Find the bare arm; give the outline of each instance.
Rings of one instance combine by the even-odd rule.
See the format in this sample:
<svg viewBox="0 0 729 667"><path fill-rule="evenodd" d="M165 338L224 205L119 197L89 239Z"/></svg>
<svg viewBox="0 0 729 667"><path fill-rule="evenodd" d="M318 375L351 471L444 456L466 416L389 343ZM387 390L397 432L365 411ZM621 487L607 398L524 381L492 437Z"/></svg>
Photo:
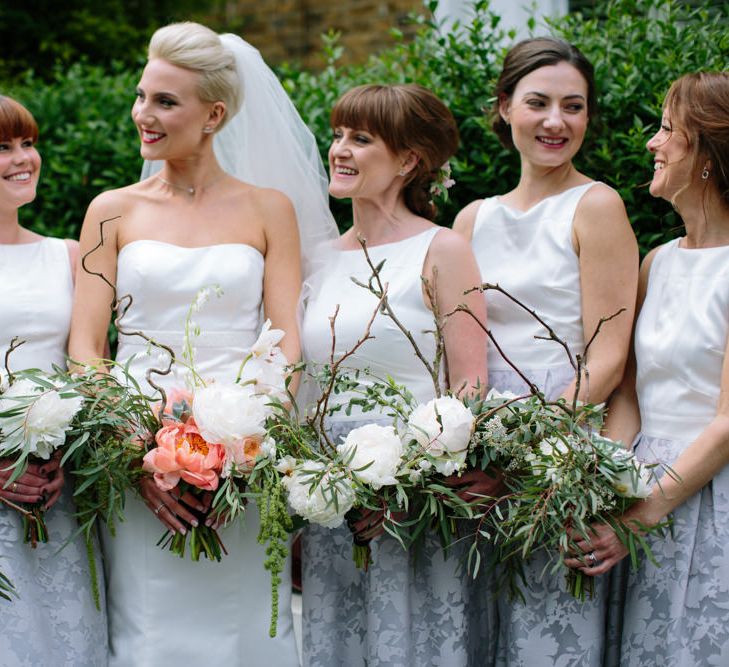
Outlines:
<svg viewBox="0 0 729 667"><path fill-rule="evenodd" d="M606 401L622 378L629 350L636 300L639 266L637 243L619 195L609 187L599 184L592 187L583 197L576 211L573 229L573 237L579 257L582 298L582 319L585 342L589 341L602 318L610 316L624 308L624 312L604 325L590 347L587 360L589 375L583 374L578 399L595 403ZM577 384L573 381L562 395L571 401Z"/></svg>
<svg viewBox="0 0 729 667"><path fill-rule="evenodd" d="M263 292L264 310L266 317L270 319L273 327L284 331L285 335L280 344L282 351L290 363L295 363L299 361L301 353L297 314L298 301L301 288L301 269L300 244L296 216L292 205L288 198L276 191L267 190L262 193L261 202L265 209L260 212L265 216L266 244ZM298 383L298 378L294 376L290 388L295 393Z"/></svg>
<svg viewBox="0 0 729 667"><path fill-rule="evenodd" d="M610 397L605 425L605 434L612 439L621 441L626 447L630 447L641 426L636 389L636 361L632 343L624 376L621 382ZM636 318L639 313L646 294L651 264L658 249L656 248L647 255L642 264L640 271L638 290L638 300Z"/></svg>
<svg viewBox="0 0 729 667"><path fill-rule="evenodd" d="M483 200L477 200L472 202L462 209L457 215L454 221L453 230L461 234L470 243L473 237L473 233L476 217Z"/></svg>
<svg viewBox="0 0 729 667"><path fill-rule="evenodd" d="M481 284L481 277L475 258L467 241L456 233L444 229L437 233L431 244L424 268L424 274L436 288L437 304L441 316L449 313L461 304L466 305L481 323L486 327L486 301L483 293L473 292L464 296L465 291ZM460 311L447 318L443 327L445 353L450 389L460 394L465 388L466 393L472 393L477 385L485 389L487 382L487 369L486 360L487 340L485 332L471 316ZM434 271L437 275L434 281Z"/></svg>
<svg viewBox="0 0 729 667"><path fill-rule="evenodd" d="M729 463L729 342L725 351L722 369L721 391L716 416L671 466L676 478L668 474L664 475L660 484L655 485L650 496L645 500L637 503L621 518L627 524L650 526L655 525L701 489ZM586 565L583 557L575 557L564 562L570 567L577 568L590 575L599 575L608 571L627 555L628 551L610 527L603 524L593 524L594 533L589 541L581 540L577 542L577 549L584 553L593 552L597 561L594 567Z"/></svg>
<svg viewBox="0 0 729 667"><path fill-rule="evenodd" d="M83 224L80 241L80 251L81 259L77 273L69 343L69 356L76 361L86 363L93 363L103 358L106 347L108 325L111 318L111 305L114 295L110 286L100 277L89 272L100 273L112 284L116 284L117 258L117 220L103 224L103 244L85 259L87 271L80 265L84 257L102 241L102 221L113 218L123 213L123 197L113 191L98 196L90 205Z"/></svg>

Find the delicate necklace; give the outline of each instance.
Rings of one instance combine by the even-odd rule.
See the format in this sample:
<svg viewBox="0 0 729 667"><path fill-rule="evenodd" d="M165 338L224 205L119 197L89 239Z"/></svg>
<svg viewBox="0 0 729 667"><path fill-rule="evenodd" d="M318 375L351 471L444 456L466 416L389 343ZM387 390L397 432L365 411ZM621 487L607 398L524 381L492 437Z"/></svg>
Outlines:
<svg viewBox="0 0 729 667"><path fill-rule="evenodd" d="M182 186L171 182L164 178L159 174L156 175L156 178L165 184L171 187L187 192L189 195L194 196L197 191L204 191L222 179L227 174L223 173L223 174L217 177L217 178L196 190L196 188L191 186Z"/></svg>

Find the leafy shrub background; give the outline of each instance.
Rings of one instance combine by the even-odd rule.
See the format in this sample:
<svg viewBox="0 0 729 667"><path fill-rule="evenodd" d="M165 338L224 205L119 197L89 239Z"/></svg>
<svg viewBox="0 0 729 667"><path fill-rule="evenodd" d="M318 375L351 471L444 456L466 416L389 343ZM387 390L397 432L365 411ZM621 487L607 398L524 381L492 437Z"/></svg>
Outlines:
<svg viewBox="0 0 729 667"><path fill-rule="evenodd" d="M662 98L672 80L685 73L702 69L724 70L729 67L729 34L725 27L726 15L719 11L692 7L669 0L611 0L594 19L572 14L550 24L551 33L576 44L595 65L600 104L599 114L576 161L586 173L617 188L624 199L643 251L674 235L681 223L665 201L652 199L644 185L651 178L652 162L644 144L658 126ZM517 185L518 157L500 146L482 109L490 107L493 88L505 52L514 39L501 29L498 17L489 12L487 0L477 1L474 21L462 29L461 35L442 34L432 22L422 17L416 38L372 57L363 65L344 67L337 65L341 50L335 34L324 37L325 69L315 74L290 65L278 71L290 96L317 137L325 161L331 133L327 114L341 93L360 83L416 82L432 89L450 106L460 127L462 146L452 165L456 184L438 222L449 225L459 209L474 199L507 191ZM41 151L46 165L37 203L25 213L25 221L40 232L60 236L76 236L87 204L100 191L126 184L138 178L140 166L137 134L128 116L139 71L76 64L66 71L58 71L49 84L31 74L9 90L34 112L41 128ZM348 204L335 201L331 204L342 229L350 225Z"/></svg>

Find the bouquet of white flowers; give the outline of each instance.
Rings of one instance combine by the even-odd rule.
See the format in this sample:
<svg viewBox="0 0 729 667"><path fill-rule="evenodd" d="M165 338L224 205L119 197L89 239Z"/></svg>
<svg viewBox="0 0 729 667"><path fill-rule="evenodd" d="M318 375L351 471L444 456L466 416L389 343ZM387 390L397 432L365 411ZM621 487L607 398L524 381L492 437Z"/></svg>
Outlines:
<svg viewBox="0 0 729 667"><path fill-rule="evenodd" d="M74 417L81 409L84 399L73 383L59 373L51 374L28 370L11 376L0 396L0 458L14 460L8 468L13 471L6 483L6 487L11 486L25 471L30 461L47 461L58 450L67 444ZM47 542L47 535L44 518L43 503L35 503L29 506L15 505L23 516L25 541L35 547L38 542Z"/></svg>

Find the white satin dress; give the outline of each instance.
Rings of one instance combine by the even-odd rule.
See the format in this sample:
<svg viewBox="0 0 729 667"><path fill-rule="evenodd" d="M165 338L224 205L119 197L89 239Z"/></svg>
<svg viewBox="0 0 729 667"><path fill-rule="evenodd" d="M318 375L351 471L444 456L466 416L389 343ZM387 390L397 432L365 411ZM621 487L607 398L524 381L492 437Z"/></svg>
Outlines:
<svg viewBox="0 0 729 667"><path fill-rule="evenodd" d="M372 563L366 572L357 569L352 560L352 536L346 524L334 529L309 524L303 535L303 662L306 667L368 666L373 667L436 665L440 667L466 667L472 646L488 639L472 634L467 623L470 584L464 565L468 544L457 542L445 558L436 535L429 534L417 556L404 550L400 544L386 533L371 540ZM321 364L328 363L331 347L330 318L339 304L336 322L336 357L351 349L364 332L378 301L370 292L351 281L352 276L365 284L372 273L360 249L334 252L323 281L308 303L301 332L306 360ZM367 248L374 265L384 262L380 277L388 286L388 299L396 315L412 334L426 359L434 359L433 313L424 305L421 275L426 256L438 229L434 227L397 242ZM389 375L409 389L419 403L427 402L435 396L432 379L416 356L410 343L389 317L379 313L370 327L373 338L365 342L346 363L348 368L370 370L377 378ZM374 422L391 423L392 419L375 411L362 414L354 405L351 414L336 411L329 420L330 436L337 444L355 427ZM353 397L345 392L334 397L331 404L345 404Z"/></svg>
<svg viewBox="0 0 729 667"><path fill-rule="evenodd" d="M68 474L61 499L45 514L49 540L33 549L23 542L23 521L17 512L0 504L0 569L11 579L19 595L10 602L0 599L0 666L5 667L33 667L49 665L72 665L80 667L100 667L106 664L107 654L106 626L103 595L103 573L99 558L97 568L102 597L100 612L94 605L84 536L79 535L62 550L57 551L78 529L72 497L72 480ZM10 357L9 366L13 371L29 368L51 371L54 365L65 369L66 344L71 320L73 284L67 247L62 239L46 238L35 243L0 245L0 339L0 356L3 360L11 339L16 336L25 341Z"/></svg>
<svg viewBox="0 0 729 667"><path fill-rule="evenodd" d="M298 664L290 604L291 587L288 561L282 574L277 638L268 638L271 601L270 575L263 567L265 547L257 543L259 525L257 510L250 504L245 519L219 531L228 553L220 562L183 559L155 545L164 532L164 526L138 498L128 494L124 523L118 526L115 538L105 535L103 547L107 570L111 663L116 667L182 667L188 665L288 666ZM226 244L189 248L151 240L138 240L123 246L118 255L117 288L119 297L130 293L134 300L122 322L125 331L142 330L147 335L172 347L180 356L186 316L200 288L218 286L223 292L220 298L213 296L193 317L202 334L194 340L196 369L203 377L232 381L245 354L260 332L264 258L258 250L246 244ZM165 361L140 338L121 335L117 361L131 360L131 373L142 382L147 369ZM183 376L178 373L159 380L164 387L183 386Z"/></svg>
<svg viewBox="0 0 729 667"><path fill-rule="evenodd" d="M573 355L584 352L579 258L573 249L572 234L574 215L581 199L596 182L588 182L544 199L525 212L511 207L495 196L484 200L478 210L474 227L472 245L484 282L498 284L542 317L568 345ZM487 576L473 583L481 591L480 598L488 612L481 623L472 620L472 627L483 627L494 616L486 600L497 598L498 641L495 648L484 643L480 665L559 667L599 667L603 662L603 652L608 649L606 637L609 578L604 576L595 579L596 597L580 603L567 592L563 576L544 573L548 558L540 551L525 566L526 586L522 586L525 601L511 600L506 592L495 593ZM547 331L536 319L498 292L487 291L489 327L508 358L551 400L558 398L575 376L563 347L555 342L534 337L547 335ZM501 391L529 394L529 387L504 359L493 344L488 345L489 386Z"/></svg>

